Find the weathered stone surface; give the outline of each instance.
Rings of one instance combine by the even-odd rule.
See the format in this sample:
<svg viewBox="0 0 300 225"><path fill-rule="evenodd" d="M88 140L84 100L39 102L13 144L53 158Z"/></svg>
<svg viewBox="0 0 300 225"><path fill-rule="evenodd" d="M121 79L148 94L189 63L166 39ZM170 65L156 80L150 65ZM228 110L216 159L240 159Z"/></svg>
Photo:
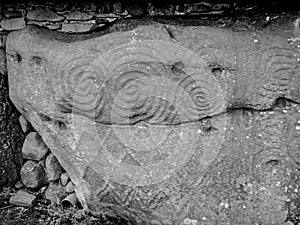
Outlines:
<svg viewBox="0 0 300 225"><path fill-rule="evenodd" d="M62 173L60 179L61 183L63 186L67 185L67 184L69 180L69 175L66 173Z"/></svg>
<svg viewBox="0 0 300 225"><path fill-rule="evenodd" d="M8 61L8 71L10 82L10 97L20 111L26 115L69 175L75 186L76 194L84 207L89 209L93 215L100 215L103 211L135 220L139 224L182 224L186 223L229 224L284 224L289 213L285 207L286 202L297 201L283 190L295 181L287 174L299 167L299 118L300 107L299 72L299 43L289 41L293 37L292 30L269 29L253 32L198 26L187 27L155 23L150 21L140 22L122 22L102 33L76 36L47 31L31 27L10 34L7 41L7 51L15 54Z"/></svg>
<svg viewBox="0 0 300 225"><path fill-rule="evenodd" d="M85 13L77 11L73 12L70 12L64 15L65 16L67 20L73 20L77 21L75 20L82 21L89 20L93 18L93 15L88 14L90 13Z"/></svg>
<svg viewBox="0 0 300 225"><path fill-rule="evenodd" d="M59 179L61 175L63 170L56 158L51 152L47 157L45 161L46 172L47 174L47 179L50 181L54 181Z"/></svg>
<svg viewBox="0 0 300 225"><path fill-rule="evenodd" d="M13 205L21 206L25 206L26 207L32 205L32 204L36 197L35 196L24 191L21 190L16 193L16 194L11 197L9 203Z"/></svg>
<svg viewBox="0 0 300 225"><path fill-rule="evenodd" d="M60 183L56 182L54 183L50 183L50 184L47 189L45 193L45 198L49 200L54 203L58 204L62 201L61 200L67 196L67 193L65 191L65 187L58 184Z"/></svg>
<svg viewBox="0 0 300 225"><path fill-rule="evenodd" d="M66 18L65 17L56 13L49 8L47 7L43 7L39 6L32 10L27 13L26 17L28 20L43 21L57 22L62 21Z"/></svg>
<svg viewBox="0 0 300 225"><path fill-rule="evenodd" d="M93 26L93 24L91 23L83 23L77 22L79 23L66 23L62 24L62 26L61 30L64 32L80 33L89 31Z"/></svg>
<svg viewBox="0 0 300 225"><path fill-rule="evenodd" d="M45 144L40 136L37 132L31 132L26 136L22 149L22 155L24 159L28 159L32 160L39 161L44 158L47 153L49 150L47 146Z"/></svg>
<svg viewBox="0 0 300 225"><path fill-rule="evenodd" d="M32 130L33 129L30 123L25 119L23 115L22 114L19 118L19 122L21 126L23 132L26 133Z"/></svg>
<svg viewBox="0 0 300 225"><path fill-rule="evenodd" d="M65 188L65 189L67 193L71 193L75 191L75 189L74 185L71 181L69 182L68 182Z"/></svg>
<svg viewBox="0 0 300 225"><path fill-rule="evenodd" d="M0 24L3 29L11 31L9 30L16 30L24 28L26 24L25 23L24 17L20 17L18 18L4 18L2 19Z"/></svg>
<svg viewBox="0 0 300 225"><path fill-rule="evenodd" d="M36 162L32 161L27 161L23 166L20 173L22 181L25 186L29 188L37 188L42 186L46 184L46 176L45 171L41 163Z"/></svg>

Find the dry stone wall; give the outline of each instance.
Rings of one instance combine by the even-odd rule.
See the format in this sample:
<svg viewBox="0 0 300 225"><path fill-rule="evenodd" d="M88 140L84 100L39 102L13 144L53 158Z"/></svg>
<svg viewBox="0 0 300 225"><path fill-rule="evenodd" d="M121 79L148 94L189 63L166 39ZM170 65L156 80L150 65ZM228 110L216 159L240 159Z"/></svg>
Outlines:
<svg viewBox="0 0 300 225"><path fill-rule="evenodd" d="M0 4L0 12L3 12L0 16L0 31L9 31L21 29L30 24L34 24L39 26L46 27L52 30L58 30L63 32L78 33L92 31L118 19L139 16L165 16L200 15L211 14L216 15L224 13L231 9L232 5L227 3L213 3L205 2L184 4L184 3L179 4L171 3L163 4L140 2L125 2L118 1L96 2L77 3L57 2L51 1L45 4L39 4L34 2L22 3Z"/></svg>

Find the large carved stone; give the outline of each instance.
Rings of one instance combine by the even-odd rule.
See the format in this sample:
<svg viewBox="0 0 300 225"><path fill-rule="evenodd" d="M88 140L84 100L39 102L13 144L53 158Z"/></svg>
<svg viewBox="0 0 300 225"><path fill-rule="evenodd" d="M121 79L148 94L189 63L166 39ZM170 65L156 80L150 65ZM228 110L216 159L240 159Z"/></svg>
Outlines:
<svg viewBox="0 0 300 225"><path fill-rule="evenodd" d="M247 183L242 172L246 168L251 169L255 162L268 170L267 161L258 161L254 156L265 153L261 158L275 160L284 166L298 165L299 134L296 128L299 118L300 87L299 50L296 43L287 41L293 34L266 30L254 32L232 30L202 26L186 27L149 22L139 24L129 22L97 34L75 35L63 34L30 26L25 29L9 34L7 41L8 69L10 84L10 96L15 105L30 121L72 179L77 196L86 209L97 215L102 214L117 215L132 219L142 224L194 224L203 221L210 224L235 223L221 214L219 203L236 214L239 204L245 204L245 211L240 211L245 224L252 224L256 220L260 223L263 217L253 213L253 204L265 204L266 192L277 188L270 183L264 186L267 191L256 196L258 200L247 201L254 193L247 194ZM227 181L238 180L245 187L247 199L241 200L232 200L232 206L216 191L223 178L231 174L237 163L243 168ZM274 207L282 207L285 198L274 191ZM283 210L273 218L279 224L284 222L287 213ZM287 158L282 161L278 158L281 153ZM256 187L261 187L264 181L257 181ZM288 131L282 124L290 124ZM285 105L290 100L292 105ZM290 114L283 113L288 109ZM235 195L235 187L231 191ZM214 189L209 191L212 184ZM209 166L215 169L208 170Z"/></svg>

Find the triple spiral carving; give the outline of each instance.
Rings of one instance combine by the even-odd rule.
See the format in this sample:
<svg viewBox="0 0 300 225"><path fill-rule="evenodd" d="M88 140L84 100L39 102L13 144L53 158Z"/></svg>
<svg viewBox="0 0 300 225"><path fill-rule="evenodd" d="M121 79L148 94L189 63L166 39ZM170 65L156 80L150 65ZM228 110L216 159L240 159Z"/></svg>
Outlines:
<svg viewBox="0 0 300 225"><path fill-rule="evenodd" d="M104 68L100 65L95 63L96 57L92 55L67 54L62 57L57 57L52 61L51 70L54 76L56 76L54 89L56 89L57 98L57 102L61 108L62 112L79 113L91 118L95 118L95 115L99 115L103 109L105 102L105 97L103 88Z"/></svg>
<svg viewBox="0 0 300 225"><path fill-rule="evenodd" d="M203 68L194 69L191 73L182 71L178 77L166 62L165 55L148 50L150 46L131 46L127 45L115 49L104 55L91 54L90 52L84 53L70 53L61 57L56 57L51 66L54 75L58 78L56 86L58 102L62 111L66 112L82 114L99 122L108 122L112 124L133 124L143 121L155 124L178 124L182 122L195 121L214 114L222 107L221 91L217 85L217 81Z"/></svg>

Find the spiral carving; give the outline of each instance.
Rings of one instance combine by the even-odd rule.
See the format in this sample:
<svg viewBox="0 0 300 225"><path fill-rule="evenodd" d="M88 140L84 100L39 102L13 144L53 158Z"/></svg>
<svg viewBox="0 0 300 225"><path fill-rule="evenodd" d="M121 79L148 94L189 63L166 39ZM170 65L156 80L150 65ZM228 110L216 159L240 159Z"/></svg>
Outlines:
<svg viewBox="0 0 300 225"><path fill-rule="evenodd" d="M297 58L296 60L295 53L296 53L293 49L277 47L274 47L267 49L261 53L259 63L261 76L266 76L264 75L271 74L267 77L269 82L262 86L265 93L260 93L264 95L267 93L271 94L277 92L281 94L281 95L288 92L290 83L291 83L293 75L295 72L298 65Z"/></svg>
<svg viewBox="0 0 300 225"><path fill-rule="evenodd" d="M222 94L217 84L216 80L201 68L192 70L192 74L190 74L189 66L181 62L182 66L187 68L187 72L181 70L180 75L174 73L174 68L167 64L168 60L165 54L161 52L159 46L153 49L147 43L144 47L141 43L128 45L119 46L103 55L98 55L97 53L87 52L83 54L79 52L66 54L60 57L52 57L54 58L51 68L57 79L54 85L58 92L57 102L62 112L76 113L84 115L101 123L106 122L113 124L124 124L131 125L142 121L154 124L178 124L182 122L195 121L205 117L218 113L222 108ZM174 53L171 60L177 60L178 56Z"/></svg>
<svg viewBox="0 0 300 225"><path fill-rule="evenodd" d="M164 90L161 83L165 83L165 88L168 82L164 77L164 73L166 72L161 65L142 62L140 63L132 63L126 64L120 67L113 74L115 75L112 78L114 94L114 100L112 108L112 121L119 123L133 124L142 121L146 121L150 123L171 123L176 114L174 106L172 107L173 102L166 94L167 88ZM174 93L171 94L173 97Z"/></svg>
<svg viewBox="0 0 300 225"><path fill-rule="evenodd" d="M179 80L178 87L176 93L178 97L177 97L180 107L179 106L181 116L183 120L193 121L209 116L216 114L222 107L222 101L220 101L221 93L219 89L217 88L215 83L207 76L203 76L203 77L199 74L195 74L193 75L187 76L180 81Z"/></svg>
<svg viewBox="0 0 300 225"><path fill-rule="evenodd" d="M54 61L52 67L57 79L55 87L57 89L58 97L57 95L58 101L57 102L63 111L82 114L90 118L94 118L100 114L104 108L105 100L104 84L105 72L104 66L99 61L96 57L90 54L88 55L69 54L64 57L57 57Z"/></svg>

